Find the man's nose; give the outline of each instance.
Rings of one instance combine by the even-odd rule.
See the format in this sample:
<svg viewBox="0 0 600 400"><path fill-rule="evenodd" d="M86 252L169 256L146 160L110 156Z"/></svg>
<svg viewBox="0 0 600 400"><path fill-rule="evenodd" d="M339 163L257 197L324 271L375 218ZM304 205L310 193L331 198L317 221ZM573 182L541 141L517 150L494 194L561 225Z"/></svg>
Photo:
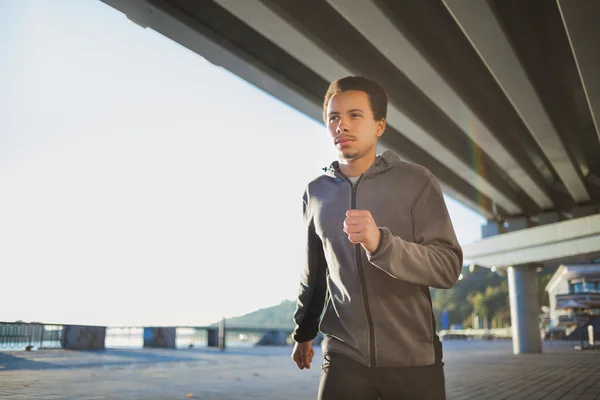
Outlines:
<svg viewBox="0 0 600 400"><path fill-rule="evenodd" d="M336 129L336 133L340 134L346 131L347 130L347 126L345 120L346 119L340 118Z"/></svg>

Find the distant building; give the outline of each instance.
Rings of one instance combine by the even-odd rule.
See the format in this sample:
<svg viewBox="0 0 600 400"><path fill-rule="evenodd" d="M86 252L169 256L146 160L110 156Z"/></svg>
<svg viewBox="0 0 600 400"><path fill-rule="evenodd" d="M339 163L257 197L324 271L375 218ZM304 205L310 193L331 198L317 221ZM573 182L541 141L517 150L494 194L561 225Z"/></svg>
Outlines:
<svg viewBox="0 0 600 400"><path fill-rule="evenodd" d="M568 335L578 327L589 322L600 314L600 263L591 264L569 265L560 266L546 287L549 297L549 313L551 329L557 330L562 329Z"/></svg>

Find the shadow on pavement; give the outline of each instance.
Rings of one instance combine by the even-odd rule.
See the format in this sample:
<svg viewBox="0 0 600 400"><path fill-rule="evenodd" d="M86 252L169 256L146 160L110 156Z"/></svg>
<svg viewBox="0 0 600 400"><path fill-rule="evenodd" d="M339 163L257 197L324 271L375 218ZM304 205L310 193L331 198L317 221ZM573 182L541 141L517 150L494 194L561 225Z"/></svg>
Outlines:
<svg viewBox="0 0 600 400"><path fill-rule="evenodd" d="M242 357L280 357L286 354L291 354L291 347L281 347L279 348L227 349L223 351L205 348L193 349L111 349L88 351L65 350L61 349L29 352L0 352L0 371L57 369L90 368L104 367L109 368L141 367L159 364L180 362L211 365L221 362L232 362L227 360L227 356Z"/></svg>

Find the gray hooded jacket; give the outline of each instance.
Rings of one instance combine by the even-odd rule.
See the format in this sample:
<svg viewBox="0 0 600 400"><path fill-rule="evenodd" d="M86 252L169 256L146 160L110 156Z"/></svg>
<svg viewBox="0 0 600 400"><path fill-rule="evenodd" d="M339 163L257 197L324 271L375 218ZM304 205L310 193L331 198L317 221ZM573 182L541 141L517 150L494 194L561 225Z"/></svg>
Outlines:
<svg viewBox="0 0 600 400"><path fill-rule="evenodd" d="M294 319L296 326L293 337L298 343L312 340L320 329L324 336L322 347L324 355L330 352L342 353L365 365L381 367L421 366L435 364L435 324L428 287L450 288L457 282L462 266L462 251L457 241L439 185L431 173L424 167L402 161L387 150L354 185L339 172L339 164L335 161L326 172L308 185L304 194L304 215L306 230L306 259ZM369 210L380 229L381 237L378 248L372 253L367 253L360 244L352 245L343 229L347 209ZM320 320L324 305L325 312Z"/></svg>

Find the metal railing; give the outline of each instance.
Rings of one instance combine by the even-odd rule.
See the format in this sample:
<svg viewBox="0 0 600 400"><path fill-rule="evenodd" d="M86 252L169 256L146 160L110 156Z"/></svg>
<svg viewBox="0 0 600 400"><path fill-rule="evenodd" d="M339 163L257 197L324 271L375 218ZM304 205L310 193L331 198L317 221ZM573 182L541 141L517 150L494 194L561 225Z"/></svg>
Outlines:
<svg viewBox="0 0 600 400"><path fill-rule="evenodd" d="M573 292L561 294L558 294L555 296L557 304L557 307L564 307L569 306L570 302L574 304L569 308L600 308L600 293L596 291L583 291L578 293Z"/></svg>
<svg viewBox="0 0 600 400"><path fill-rule="evenodd" d="M12 322L0 322L0 350L25 350L55 348L62 348L64 344L65 325L55 324ZM256 345L266 333L276 331L282 332L286 337L286 343L291 344L291 328L225 326L225 340L226 346L237 347L250 347ZM144 327L136 326L120 326L118 327L107 327L105 335L105 348L144 348ZM184 326L176 327L175 348L200 348L209 346L210 341L209 337L211 333L216 334L217 326L205 326L201 327Z"/></svg>
<svg viewBox="0 0 600 400"><path fill-rule="evenodd" d="M201 327L178 327L176 331L176 348L183 348L206 347L208 342L208 329Z"/></svg>
<svg viewBox="0 0 600 400"><path fill-rule="evenodd" d="M49 348L61 348L64 329L62 325L52 324L11 322L0 322L0 349L9 350L21 350Z"/></svg>

